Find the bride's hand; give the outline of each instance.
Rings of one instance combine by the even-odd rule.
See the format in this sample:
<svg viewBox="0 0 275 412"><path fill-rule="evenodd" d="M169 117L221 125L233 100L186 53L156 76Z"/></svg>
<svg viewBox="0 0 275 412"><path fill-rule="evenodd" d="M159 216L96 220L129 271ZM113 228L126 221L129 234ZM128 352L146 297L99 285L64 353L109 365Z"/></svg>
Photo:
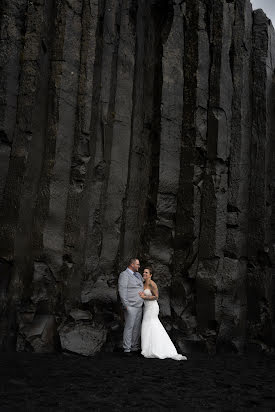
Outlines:
<svg viewBox="0 0 275 412"><path fill-rule="evenodd" d="M145 296L144 292L139 292L140 297L144 299L145 297Z"/></svg>

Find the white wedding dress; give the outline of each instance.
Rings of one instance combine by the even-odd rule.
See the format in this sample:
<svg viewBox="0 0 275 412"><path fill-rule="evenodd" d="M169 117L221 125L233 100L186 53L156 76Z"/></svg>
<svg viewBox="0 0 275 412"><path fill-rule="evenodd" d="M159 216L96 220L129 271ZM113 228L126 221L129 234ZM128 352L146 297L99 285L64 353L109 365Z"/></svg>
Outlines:
<svg viewBox="0 0 275 412"><path fill-rule="evenodd" d="M157 358L161 359L170 358L176 360L188 360L185 356L178 354L176 349L169 336L160 321L158 317L159 311L159 306L157 300L144 300L144 308L142 324L141 329L141 354L146 358ZM150 289L145 289L144 294L148 296L152 296Z"/></svg>

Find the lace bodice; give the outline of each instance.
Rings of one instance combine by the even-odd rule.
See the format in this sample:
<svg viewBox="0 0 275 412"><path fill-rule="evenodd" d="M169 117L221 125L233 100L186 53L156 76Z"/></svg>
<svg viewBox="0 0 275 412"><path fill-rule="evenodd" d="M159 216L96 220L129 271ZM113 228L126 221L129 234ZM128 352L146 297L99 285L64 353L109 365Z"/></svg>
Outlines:
<svg viewBox="0 0 275 412"><path fill-rule="evenodd" d="M156 299L145 299L144 301L145 307L151 307L155 306L158 307L158 304ZM144 288L144 294L147 296L153 296L152 292L151 291L151 290L146 288L145 290Z"/></svg>

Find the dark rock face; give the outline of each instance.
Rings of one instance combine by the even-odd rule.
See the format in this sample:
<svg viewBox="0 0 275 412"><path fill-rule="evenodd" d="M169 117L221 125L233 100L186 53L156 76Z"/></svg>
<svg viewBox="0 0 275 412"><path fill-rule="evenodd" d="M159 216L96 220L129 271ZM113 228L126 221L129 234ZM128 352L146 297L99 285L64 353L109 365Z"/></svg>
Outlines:
<svg viewBox="0 0 275 412"><path fill-rule="evenodd" d="M114 350L121 345L122 325L116 288L118 275L130 256L138 256L143 264L153 264L155 280L160 290L161 319L178 347L185 352L224 350L242 351L247 345L262 348L271 346L274 298L272 303L272 269L275 239L275 85L275 35L272 25L261 10L253 12L249 0L149 0L66 0L3 0L0 7L1 36L0 51L0 197L1 201L0 260L0 343L2 350L51 351L63 349L86 355L102 350Z"/></svg>

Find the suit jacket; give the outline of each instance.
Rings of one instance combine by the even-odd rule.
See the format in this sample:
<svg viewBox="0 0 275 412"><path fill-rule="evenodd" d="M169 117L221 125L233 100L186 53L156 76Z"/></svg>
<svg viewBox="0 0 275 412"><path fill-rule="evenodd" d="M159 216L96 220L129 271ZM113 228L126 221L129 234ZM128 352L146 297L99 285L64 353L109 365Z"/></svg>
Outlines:
<svg viewBox="0 0 275 412"><path fill-rule="evenodd" d="M138 278L127 269L120 273L118 281L118 289L121 301L124 307L132 306L135 307L141 307L144 303L143 299L139 296L139 292L143 290L143 279L140 273L136 272Z"/></svg>

